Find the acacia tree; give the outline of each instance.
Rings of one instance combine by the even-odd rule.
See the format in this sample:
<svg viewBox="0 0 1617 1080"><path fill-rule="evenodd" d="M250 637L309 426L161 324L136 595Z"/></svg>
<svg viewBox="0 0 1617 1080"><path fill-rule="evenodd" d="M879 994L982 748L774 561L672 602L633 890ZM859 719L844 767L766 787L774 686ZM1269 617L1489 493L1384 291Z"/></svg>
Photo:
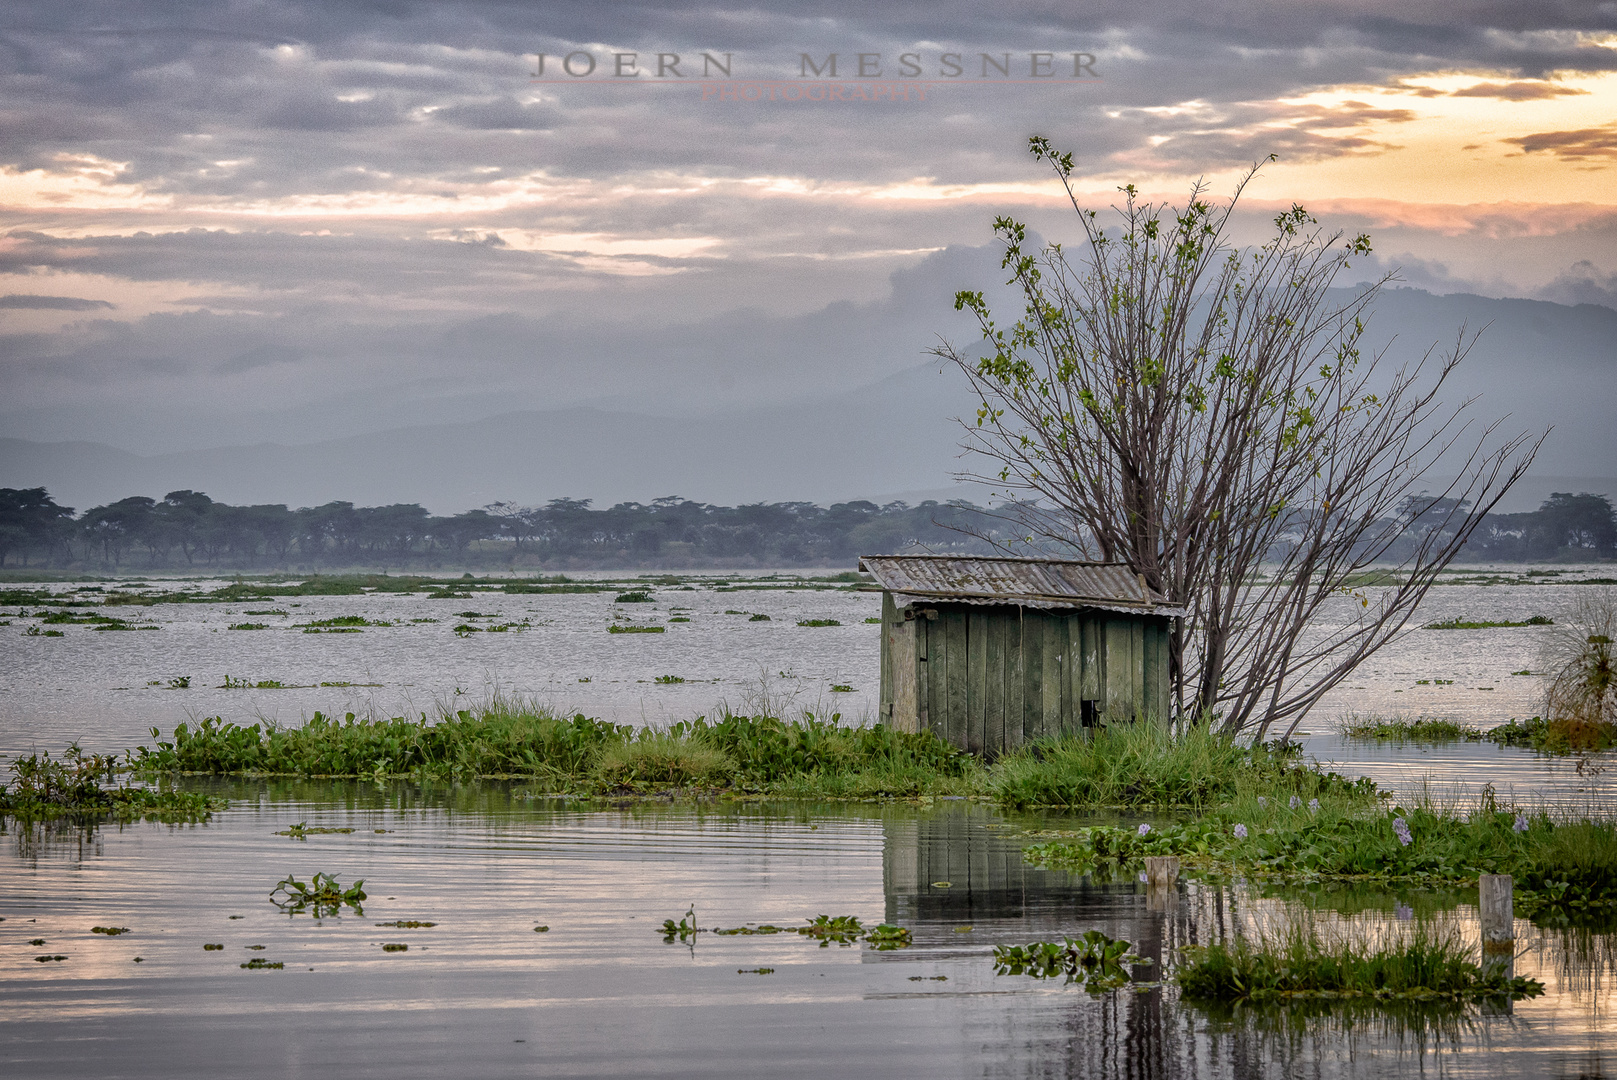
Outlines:
<svg viewBox="0 0 1617 1080"><path fill-rule="evenodd" d="M1460 330L1454 347L1392 371L1382 355L1360 354L1365 321L1383 279L1334 304L1327 290L1352 259L1370 252L1369 237L1328 233L1300 206L1276 217L1274 236L1257 248L1238 248L1229 238L1230 219L1254 165L1226 204L1213 205L1198 182L1183 209L1144 202L1127 186L1113 231L1080 205L1071 183L1073 157L1034 137L1031 153L1054 166L1083 227L1081 258L1054 244L1030 253L1025 224L1002 216L993 225L1026 306L1013 326L999 326L982 292L960 291L955 306L976 314L985 344L964 351L946 343L934 351L963 370L982 402L963 447L994 462L997 471L962 476L999 485L1025 537L1065 542L1084 557L1123 562L1189 611L1174 633L1171 654L1179 711L1255 739L1292 732L1311 706L1400 630L1435 578L1531 460L1543 436L1496 439L1497 422L1473 428L1466 402L1450 408L1439 393L1476 338ZM1377 567L1402 532L1401 502L1423 487L1437 488L1412 553L1395 565ZM1426 481L1440 462L1451 483Z"/></svg>

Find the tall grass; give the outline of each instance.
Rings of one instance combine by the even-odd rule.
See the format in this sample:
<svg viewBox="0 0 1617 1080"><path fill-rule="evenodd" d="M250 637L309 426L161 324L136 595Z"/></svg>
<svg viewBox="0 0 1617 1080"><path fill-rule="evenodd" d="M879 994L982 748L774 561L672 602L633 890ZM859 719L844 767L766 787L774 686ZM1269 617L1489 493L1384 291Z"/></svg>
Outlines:
<svg viewBox="0 0 1617 1080"><path fill-rule="evenodd" d="M1201 808L1227 801L1245 787L1260 786L1304 793L1306 799L1321 791L1353 787L1347 780L1301 765L1298 749L1291 745L1250 748L1223 737L1203 724L1175 733L1158 724L1141 723L1104 728L1087 739L1042 740L998 760L989 776L989 789L998 800L1010 806L1144 806Z"/></svg>
<svg viewBox="0 0 1617 1080"><path fill-rule="evenodd" d="M1343 934L1322 937L1314 927L1294 924L1281 933L1253 941L1242 936L1233 942L1184 949L1188 961L1176 975L1187 998L1214 1001L1265 1001L1293 997L1405 998L1471 1001L1492 997L1532 997L1543 993L1542 983L1522 977L1506 980L1502 968L1481 967L1470 959L1475 950L1455 929L1419 924L1402 936L1379 944Z"/></svg>

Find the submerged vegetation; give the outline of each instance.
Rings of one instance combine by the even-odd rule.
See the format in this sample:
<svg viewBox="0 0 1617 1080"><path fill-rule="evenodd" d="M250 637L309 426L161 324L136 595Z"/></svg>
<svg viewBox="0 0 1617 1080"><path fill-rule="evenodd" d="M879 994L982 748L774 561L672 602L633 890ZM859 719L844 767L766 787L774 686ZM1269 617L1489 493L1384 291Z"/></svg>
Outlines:
<svg viewBox="0 0 1617 1080"><path fill-rule="evenodd" d="M1470 958L1476 950L1455 931L1420 925L1400 939L1377 945L1344 936L1325 939L1314 928L1294 925L1280 934L1253 941L1238 936L1233 943L1190 946L1183 950L1187 961L1176 974L1186 998L1224 1002L1261 1002L1302 998L1350 998L1476 1001L1492 998L1521 999L1542 995L1544 984L1526 977L1507 978L1503 966L1479 965Z"/></svg>

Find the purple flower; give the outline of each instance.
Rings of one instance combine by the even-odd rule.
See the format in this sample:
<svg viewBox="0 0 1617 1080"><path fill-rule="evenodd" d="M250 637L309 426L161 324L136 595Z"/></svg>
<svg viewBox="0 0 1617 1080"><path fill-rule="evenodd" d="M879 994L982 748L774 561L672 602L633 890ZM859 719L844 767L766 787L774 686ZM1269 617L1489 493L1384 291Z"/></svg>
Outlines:
<svg viewBox="0 0 1617 1080"><path fill-rule="evenodd" d="M1412 921L1414 913L1412 907L1399 903L1395 903L1395 916L1400 921Z"/></svg>
<svg viewBox="0 0 1617 1080"><path fill-rule="evenodd" d="M1243 824L1239 823L1234 826L1233 832L1236 839L1245 840L1248 836L1248 828Z"/></svg>
<svg viewBox="0 0 1617 1080"><path fill-rule="evenodd" d="M1402 845L1407 847L1411 844L1413 839L1409 828L1406 821L1402 817L1394 819L1392 823L1393 829L1399 840Z"/></svg>
<svg viewBox="0 0 1617 1080"><path fill-rule="evenodd" d="M1138 826L1137 835L1142 838L1148 835L1151 831L1151 826L1147 823L1142 823Z"/></svg>
<svg viewBox="0 0 1617 1080"><path fill-rule="evenodd" d="M1260 807L1267 807L1268 801L1266 797L1259 796L1257 800Z"/></svg>
<svg viewBox="0 0 1617 1080"><path fill-rule="evenodd" d="M1311 813L1318 813L1320 809L1320 804L1318 798L1312 798L1308 804L1308 808Z"/></svg>
<svg viewBox="0 0 1617 1080"><path fill-rule="evenodd" d="M1528 822L1524 813L1518 812L1513 825L1513 830L1518 833L1522 833L1528 831Z"/></svg>
<svg viewBox="0 0 1617 1080"><path fill-rule="evenodd" d="M1297 810L1302 805L1301 802L1300 797L1294 794L1290 799L1289 804L1290 809Z"/></svg>

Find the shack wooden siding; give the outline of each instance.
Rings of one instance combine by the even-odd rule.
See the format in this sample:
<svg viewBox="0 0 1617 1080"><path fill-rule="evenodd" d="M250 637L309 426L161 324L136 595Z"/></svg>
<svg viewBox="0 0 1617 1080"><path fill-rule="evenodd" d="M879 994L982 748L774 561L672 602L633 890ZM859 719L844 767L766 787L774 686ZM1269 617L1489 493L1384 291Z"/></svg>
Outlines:
<svg viewBox="0 0 1617 1080"><path fill-rule="evenodd" d="M882 718L902 731L931 731L960 748L991 756L1013 750L1035 739L1082 730L1087 714L1101 725L1146 719L1164 723L1169 715L1171 695L1168 665L1170 622L1166 617L1099 610L1042 610L1017 606L953 605L900 609L883 594Z"/></svg>

